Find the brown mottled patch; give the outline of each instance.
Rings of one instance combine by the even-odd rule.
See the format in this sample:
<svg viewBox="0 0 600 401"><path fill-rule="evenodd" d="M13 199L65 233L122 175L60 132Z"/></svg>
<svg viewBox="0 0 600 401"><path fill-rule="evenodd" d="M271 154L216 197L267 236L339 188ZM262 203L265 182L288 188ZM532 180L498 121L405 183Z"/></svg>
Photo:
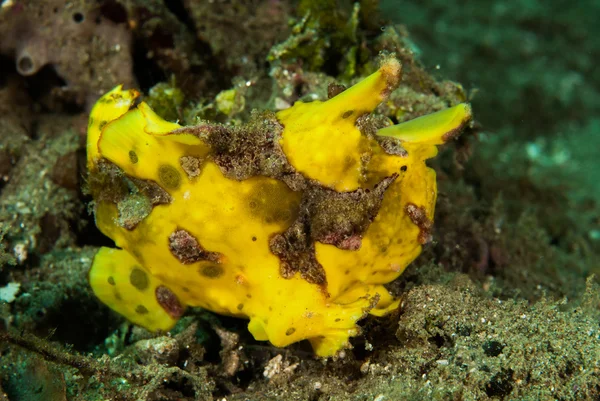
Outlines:
<svg viewBox="0 0 600 401"><path fill-rule="evenodd" d="M275 113L270 112L254 113L249 123L241 127L232 127L216 125L203 124L192 127L185 127L175 131L175 133L187 133L197 136L210 146L212 150L212 159L219 167L221 171L226 177L238 180L243 180L255 176L266 176L281 179L285 177L289 179L295 171L288 161L280 146L279 141L283 127L277 119ZM300 175L294 175L295 180L304 182L304 178ZM300 186L301 182L295 185Z"/></svg>
<svg viewBox="0 0 600 401"><path fill-rule="evenodd" d="M282 234L278 234L273 237L270 242L270 249L273 254L279 257L280 261L280 273L282 277L290 279L298 272L301 274L302 278L310 283L322 286L326 286L326 277L325 272L321 264L317 261L314 248L314 242L311 241L302 223L298 221Z"/></svg>
<svg viewBox="0 0 600 401"><path fill-rule="evenodd" d="M343 118L341 119L345 119L351 116L354 112L353 110L349 110L345 112L344 112L341 117Z"/></svg>
<svg viewBox="0 0 600 401"><path fill-rule="evenodd" d="M160 204L168 204L172 202L172 197L161 187L156 183L152 181L148 181L139 179L132 177L128 177L145 196L149 199L153 207Z"/></svg>
<svg viewBox="0 0 600 401"><path fill-rule="evenodd" d="M310 283L320 285L325 295L327 281L324 269L316 258L314 245L316 241L334 245L341 249L356 250L360 248L362 236L377 214L381 205L385 191L399 175L395 174L389 177L385 178L371 189L361 189L347 193L341 193L316 185L305 191L299 208L300 214L295 221L285 232L273 236L270 241L270 251L280 259L280 273L283 278L292 278L296 273L300 273L301 277Z"/></svg>
<svg viewBox="0 0 600 401"><path fill-rule="evenodd" d="M190 264L202 261L209 261L217 263L220 261L220 254L216 252L211 252L204 249L193 235L184 229L178 229L169 236L169 248L174 257L184 264Z"/></svg>
<svg viewBox="0 0 600 401"><path fill-rule="evenodd" d="M182 168L190 178L196 177L200 175L202 163L202 159L196 157L190 156L183 156L179 158L180 165Z"/></svg>
<svg viewBox="0 0 600 401"><path fill-rule="evenodd" d="M419 227L420 231L418 238L418 242L422 245L431 241L431 230L433 223L427 216L427 212L423 207L419 207L411 203L410 203L405 206L405 211L413 223Z"/></svg>
<svg viewBox="0 0 600 401"><path fill-rule="evenodd" d="M114 278L115 277L109 276L107 280L108 283L113 286L116 284Z"/></svg>
<svg viewBox="0 0 600 401"><path fill-rule="evenodd" d="M168 288L161 285L156 288L155 293L156 299L159 304L170 316L174 318L178 318L183 315L184 309L176 295Z"/></svg>
<svg viewBox="0 0 600 401"><path fill-rule="evenodd" d="M287 329L285 333L287 335L285 336L290 336L296 332L296 329L292 327L291 327Z"/></svg>
<svg viewBox="0 0 600 401"><path fill-rule="evenodd" d="M328 99L330 99L336 96L341 93L347 89L346 86L340 84L330 83L327 88L327 95Z"/></svg>
<svg viewBox="0 0 600 401"><path fill-rule="evenodd" d="M340 249L353 250L358 250L361 248L362 242L362 237L359 235L353 235L346 238L339 242L338 246Z"/></svg>
<svg viewBox="0 0 600 401"><path fill-rule="evenodd" d="M380 129L389 126L389 119L384 115L373 115L369 113L364 113L356 118L355 124L356 128L366 137L371 138L378 139L377 132Z"/></svg>
<svg viewBox="0 0 600 401"><path fill-rule="evenodd" d="M353 192L341 193L326 189L320 189L312 193L309 199L305 201L301 209L310 211L310 231L312 239L327 244L331 244L341 249L350 250L361 249L362 235L367 229L378 213L385 192L398 176L394 174L382 180L370 190L366 189L359 189Z"/></svg>
<svg viewBox="0 0 600 401"><path fill-rule="evenodd" d="M237 310L241 311L243 309L244 305L244 304L241 303L237 305Z"/></svg>
<svg viewBox="0 0 600 401"><path fill-rule="evenodd" d="M376 136L376 140L380 146L387 154L400 156L403 157L407 157L408 153L402 145L402 141L396 138L390 137L380 136Z"/></svg>

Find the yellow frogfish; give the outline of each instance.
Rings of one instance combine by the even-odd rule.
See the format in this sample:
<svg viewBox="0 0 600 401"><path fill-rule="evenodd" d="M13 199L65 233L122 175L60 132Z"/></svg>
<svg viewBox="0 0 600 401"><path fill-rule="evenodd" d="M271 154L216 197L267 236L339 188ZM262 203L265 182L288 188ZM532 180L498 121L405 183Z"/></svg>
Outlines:
<svg viewBox="0 0 600 401"><path fill-rule="evenodd" d="M381 316L398 307L398 302L383 285L397 278L429 239L436 199L436 173L424 163L437 154L437 146L457 136L471 119L471 107L464 103L399 124L379 127L369 115L399 84L402 66L395 58L387 58L376 72L326 101L296 102L292 107L278 112L254 113L250 123L237 127L208 123L187 127L161 119L145 102L140 102L138 92L117 87L100 98L89 115L87 151L89 175L88 183L94 199L95 221L100 230L114 241L116 248L102 247L95 256L88 278L95 294L102 302L134 323L152 331L169 331L189 306L199 307L221 314L249 319L248 329L255 338L281 347L307 339L318 356L328 357L349 346L349 338L359 334L358 321L369 314Z"/></svg>

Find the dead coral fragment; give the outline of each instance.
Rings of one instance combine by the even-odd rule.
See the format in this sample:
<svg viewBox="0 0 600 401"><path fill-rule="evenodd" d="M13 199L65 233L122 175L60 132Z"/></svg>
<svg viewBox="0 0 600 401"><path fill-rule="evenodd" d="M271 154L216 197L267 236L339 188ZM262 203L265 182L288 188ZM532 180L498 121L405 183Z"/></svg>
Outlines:
<svg viewBox="0 0 600 401"><path fill-rule="evenodd" d="M370 132L363 133L356 125L395 89L400 80L400 63L389 57L377 72L325 102L298 103L280 113L256 113L250 125L234 128L207 123L191 128L164 121L143 102L135 107L137 93L116 88L101 99L91 113L88 140L88 161L91 173L90 182L116 167L122 175L115 174L92 189L95 199L96 222L101 231L112 238L120 249L101 248L90 271L90 282L96 295L110 307L150 330L169 330L188 306L199 306L218 313L249 318L249 330L257 340L268 340L280 347L308 338L318 356L332 356L347 345L349 338L360 332L356 322L367 314L383 315L398 305L385 288L418 255L432 221L436 197L435 173L424 162L438 153L435 145L443 143L448 133L461 129L470 118L470 107L459 105L412 122L379 130L368 124ZM144 182L158 187L168 195L169 202L157 205L130 231L116 223L121 198L105 194L126 189L130 182ZM380 133L396 144L396 153L382 147L378 140Z"/></svg>

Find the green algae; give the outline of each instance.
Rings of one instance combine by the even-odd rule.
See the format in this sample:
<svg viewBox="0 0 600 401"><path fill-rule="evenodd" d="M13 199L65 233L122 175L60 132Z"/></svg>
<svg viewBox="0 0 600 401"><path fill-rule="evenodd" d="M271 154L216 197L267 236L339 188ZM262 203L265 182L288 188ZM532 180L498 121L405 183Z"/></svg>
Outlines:
<svg viewBox="0 0 600 401"><path fill-rule="evenodd" d="M144 99L153 110L167 121L176 122L181 120L183 116L183 112L185 95L181 89L177 85L174 75L169 82L161 82L153 86L149 91L148 96Z"/></svg>

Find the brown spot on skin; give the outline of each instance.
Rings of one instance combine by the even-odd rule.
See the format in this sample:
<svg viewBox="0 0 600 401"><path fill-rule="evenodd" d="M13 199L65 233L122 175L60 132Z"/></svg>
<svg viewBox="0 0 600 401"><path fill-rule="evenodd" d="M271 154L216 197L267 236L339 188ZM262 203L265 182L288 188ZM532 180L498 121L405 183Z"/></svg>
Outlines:
<svg viewBox="0 0 600 401"><path fill-rule="evenodd" d="M295 333L296 329L292 327L290 328L288 328L285 333L287 337L288 336L289 336Z"/></svg>
<svg viewBox="0 0 600 401"><path fill-rule="evenodd" d="M345 238L341 239L335 237L335 235L330 235L332 236L327 236L320 238L320 242L327 243L331 243L331 244L335 243L338 248L341 249L355 251L360 249L362 244L362 237L359 235L351 235Z"/></svg>
<svg viewBox="0 0 600 401"><path fill-rule="evenodd" d="M214 279L219 277L224 273L224 269L220 266L215 264L209 264L211 265L207 265L200 268L200 274L208 278L210 278Z"/></svg>
<svg viewBox="0 0 600 401"><path fill-rule="evenodd" d="M147 308L145 306L141 305L137 305L135 311L136 313L141 314L147 314L149 312Z"/></svg>
<svg viewBox="0 0 600 401"><path fill-rule="evenodd" d="M336 317L335 322L340 322L341 320L341 318L337 318Z"/></svg>
<svg viewBox="0 0 600 401"><path fill-rule="evenodd" d="M301 207L311 212L310 221L310 234L313 240L332 245L345 250L356 250L360 248L363 234L377 215L384 195L389 186L395 181L398 175L394 174L382 180L371 189L359 189L353 192L341 193L330 190L321 189L311 194Z"/></svg>
<svg viewBox="0 0 600 401"><path fill-rule="evenodd" d="M306 187L308 180L295 170L288 161L279 143L283 127L273 112L254 113L248 123L242 127L231 127L202 124L191 127L183 127L172 132L175 134L191 134L203 140L212 150L211 158L219 167L222 173L228 178L238 180L243 180L256 176L263 176L275 178L283 182L291 191L300 191Z"/></svg>
<svg viewBox="0 0 600 401"><path fill-rule="evenodd" d="M184 309L176 295L168 288L164 286L158 286L155 291L155 295L158 303L170 316L174 318L178 318L183 315Z"/></svg>
<svg viewBox="0 0 600 401"><path fill-rule="evenodd" d="M128 154L130 162L133 164L139 163L138 162L139 160L137 154L134 150L130 150Z"/></svg>
<svg viewBox="0 0 600 401"><path fill-rule="evenodd" d="M389 120L386 116L380 115L373 115L369 112L365 112L357 117L355 123L355 127L365 136L369 138L378 139L383 137L378 136L377 133L379 129L389 126Z"/></svg>
<svg viewBox="0 0 600 401"><path fill-rule="evenodd" d="M402 141L396 138L390 137L379 136L375 136L376 140L381 148L388 154L392 155L396 155L402 157L407 157L408 153L402 145Z"/></svg>
<svg viewBox="0 0 600 401"><path fill-rule="evenodd" d="M353 114L354 111L353 110L349 110L347 111L342 114L342 119L345 119L349 117Z"/></svg>
<svg viewBox="0 0 600 401"><path fill-rule="evenodd" d="M100 121L98 127L101 132L102 130L105 126L107 123L107 121Z"/></svg>
<svg viewBox="0 0 600 401"><path fill-rule="evenodd" d="M303 193L303 197L299 208L300 214L292 225L284 232L272 237L269 244L271 252L280 259L280 273L283 278L292 278L296 273L300 273L301 277L310 283L319 285L325 296L327 296L326 285L327 281L324 269L317 259L315 253L315 241L334 245L341 249L356 250L360 248L362 236L378 213L385 192L398 176L394 174L380 181L372 190L366 189L360 189L352 192L342 193L318 186L312 187Z"/></svg>
<svg viewBox="0 0 600 401"><path fill-rule="evenodd" d="M405 206L405 211L413 223L419 227L420 231L418 238L418 242L422 245L431 241L431 230L433 223L427 216L426 210L411 203L410 203Z"/></svg>
<svg viewBox="0 0 600 401"><path fill-rule="evenodd" d="M199 176L201 171L202 159L196 157L190 156L184 156L179 159L180 165L187 175L191 178Z"/></svg>
<svg viewBox="0 0 600 401"><path fill-rule="evenodd" d="M327 88L327 93L328 99L330 99L336 96L341 93L347 89L346 86L340 84L330 83Z"/></svg>
<svg viewBox="0 0 600 401"><path fill-rule="evenodd" d="M143 291L147 289L149 284L149 281L147 273L140 269L134 266L130 274L130 283L136 288L140 291Z"/></svg>
<svg viewBox="0 0 600 401"><path fill-rule="evenodd" d="M113 286L115 285L115 281L113 277L111 276L109 276L107 280L109 284Z"/></svg>
<svg viewBox="0 0 600 401"><path fill-rule="evenodd" d="M160 166L158 170L158 175L160 183L168 189L174 190L180 187L181 180L181 176L178 170L174 167L170 165L166 164Z"/></svg>
<svg viewBox="0 0 600 401"><path fill-rule="evenodd" d="M219 262L221 257L219 253L215 252L210 252L204 249L199 243L196 238L187 231L182 229L178 229L169 236L169 248L174 257L184 264L190 264L202 261L209 261L217 263Z"/></svg>
<svg viewBox="0 0 600 401"><path fill-rule="evenodd" d="M141 180L133 177L128 177L137 187L150 201L153 207L160 204L168 204L172 202L171 196L161 187L157 183L150 181Z"/></svg>
<svg viewBox="0 0 600 401"><path fill-rule="evenodd" d="M244 305L244 304L241 303L237 305L237 310L241 311L243 309Z"/></svg>
<svg viewBox="0 0 600 401"><path fill-rule="evenodd" d="M118 291L115 291L114 294L115 299L117 299L119 301L123 300L122 299L122 297Z"/></svg>
<svg viewBox="0 0 600 401"><path fill-rule="evenodd" d="M272 253L280 258L280 275L284 278L290 279L299 271L302 278L312 284L316 284L322 286L326 286L326 279L325 272L321 264L317 261L314 248L314 242L311 242L309 237L305 231L304 225L298 221L282 234L278 234L273 237L270 242L270 249Z"/></svg>

